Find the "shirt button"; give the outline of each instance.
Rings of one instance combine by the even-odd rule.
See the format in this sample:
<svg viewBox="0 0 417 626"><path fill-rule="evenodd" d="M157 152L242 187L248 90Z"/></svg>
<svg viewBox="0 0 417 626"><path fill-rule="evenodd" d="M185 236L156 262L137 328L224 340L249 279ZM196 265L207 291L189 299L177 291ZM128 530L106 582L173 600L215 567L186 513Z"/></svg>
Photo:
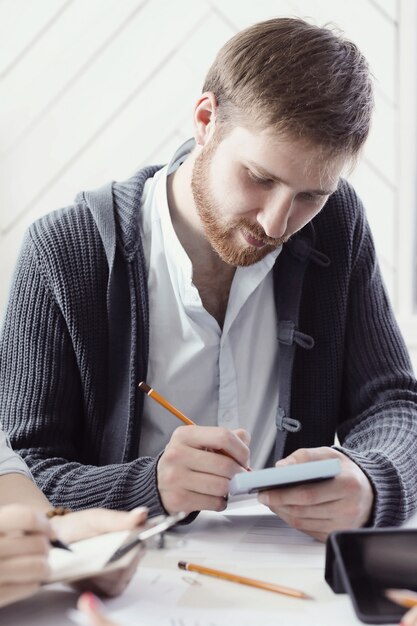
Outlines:
<svg viewBox="0 0 417 626"><path fill-rule="evenodd" d="M226 421L230 421L232 417L231 411L229 410L227 410L223 412L223 419Z"/></svg>

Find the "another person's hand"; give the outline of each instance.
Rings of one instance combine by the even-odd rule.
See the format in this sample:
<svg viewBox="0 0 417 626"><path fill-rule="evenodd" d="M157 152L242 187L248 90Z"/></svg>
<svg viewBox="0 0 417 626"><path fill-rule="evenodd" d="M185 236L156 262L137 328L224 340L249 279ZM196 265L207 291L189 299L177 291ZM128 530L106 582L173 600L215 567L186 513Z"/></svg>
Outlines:
<svg viewBox="0 0 417 626"><path fill-rule="evenodd" d="M51 518L51 525L53 529L62 541L70 543L105 533L109 532L125 530L132 530L145 522L147 515L147 511L146 507L139 507L128 512L124 512L99 508L86 509L82 511L72 512L62 516L59 515Z"/></svg>
<svg viewBox="0 0 417 626"><path fill-rule="evenodd" d="M57 537L68 543L106 532L133 529L144 522L147 514L146 509L137 509L128 513L99 509L92 509L80 512L75 512L48 520L43 513L24 505L17 504L0 507L0 607L27 597L35 593L43 582L47 580L49 575L48 555L50 547L50 540ZM109 596L117 595L124 590L134 573L143 551L139 551L127 567L109 572L80 583L77 588L88 588Z"/></svg>
<svg viewBox="0 0 417 626"><path fill-rule="evenodd" d="M132 530L144 523L147 516L147 508L141 507L128 512L124 512L102 509L90 509L52 518L51 523L59 538L66 542L72 542L108 532L123 530ZM73 586L80 590L87 589L108 597L116 596L123 592L135 573L139 562L144 553L144 548L138 550L136 555L128 565L94 577L77 582Z"/></svg>
<svg viewBox="0 0 417 626"><path fill-rule="evenodd" d="M258 499L291 526L321 541L325 541L329 533L337 530L358 528L364 526L370 518L374 500L374 495L370 482L359 466L342 453L329 447L321 447L308 449L300 449L275 464L279 467L290 464L335 458L339 459L341 463L341 473L331 480L308 484L265 491L258 495Z"/></svg>
<svg viewBox="0 0 417 626"><path fill-rule="evenodd" d="M89 626L120 626L107 618L103 613L102 605L99 599L91 593L83 593L80 597L77 604L77 608L87 617Z"/></svg>
<svg viewBox="0 0 417 626"><path fill-rule="evenodd" d="M400 626L417 626L417 592L407 589L401 589L391 588L384 591L389 600L403 607L406 606L412 606L412 608L402 616Z"/></svg>
<svg viewBox="0 0 417 626"><path fill-rule="evenodd" d="M165 510L171 513L182 511L189 513L200 510L222 510L226 507L230 479L249 465L249 434L242 429L232 431L222 427L180 426L174 432L158 463L157 472L158 490ZM224 450L230 457L217 451Z"/></svg>
<svg viewBox="0 0 417 626"><path fill-rule="evenodd" d="M53 532L48 521L44 515L27 506L17 504L0 507L0 607L34 594L42 582L48 578L49 572L48 559L49 541L53 536Z"/></svg>
<svg viewBox="0 0 417 626"><path fill-rule="evenodd" d="M417 606L416 606L411 609L402 617L401 621L400 626L417 626Z"/></svg>

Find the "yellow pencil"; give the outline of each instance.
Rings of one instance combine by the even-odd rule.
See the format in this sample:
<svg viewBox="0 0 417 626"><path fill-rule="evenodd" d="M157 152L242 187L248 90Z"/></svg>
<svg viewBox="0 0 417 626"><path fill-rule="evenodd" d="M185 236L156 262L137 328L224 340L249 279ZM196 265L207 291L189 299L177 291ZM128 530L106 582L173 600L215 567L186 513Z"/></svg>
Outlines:
<svg viewBox="0 0 417 626"><path fill-rule="evenodd" d="M301 599L313 599L312 597L302 591L295 589L256 579L249 578L215 569L210 568L191 563L180 561L178 563L178 567L184 570L191 571L225 580L250 586Z"/></svg>
<svg viewBox="0 0 417 626"><path fill-rule="evenodd" d="M146 382L142 381L137 385L141 390L153 399L171 413L187 425L195 426L196 424L175 407L169 402L160 394L156 390L150 387ZM219 449L217 452L226 456L233 459L225 450ZM251 467L246 467L245 470L247 471L251 471Z"/></svg>
<svg viewBox="0 0 417 626"><path fill-rule="evenodd" d="M417 605L417 593L406 589L387 589L385 592L386 597L393 602L403 607L407 608L411 608Z"/></svg>
<svg viewBox="0 0 417 626"><path fill-rule="evenodd" d="M180 411L165 399L165 398L146 383L142 381L139 383L138 387L158 403L187 425L197 425L192 420L187 417Z"/></svg>

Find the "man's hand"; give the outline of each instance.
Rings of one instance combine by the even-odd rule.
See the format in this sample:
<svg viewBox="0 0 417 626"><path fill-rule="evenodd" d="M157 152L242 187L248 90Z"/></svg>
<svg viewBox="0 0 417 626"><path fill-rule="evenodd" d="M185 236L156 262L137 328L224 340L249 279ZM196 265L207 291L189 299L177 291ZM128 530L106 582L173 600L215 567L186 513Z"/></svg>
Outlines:
<svg viewBox="0 0 417 626"><path fill-rule="evenodd" d="M263 492L258 497L259 501L268 506L275 513L291 526L321 541L325 541L329 533L336 530L356 528L366 525L371 515L374 498L372 487L364 472L352 461L345 455L329 447L300 449L275 464L279 467L290 464L333 458L338 458L341 463L341 473L333 479L304 485L275 489Z"/></svg>
<svg viewBox="0 0 417 626"><path fill-rule="evenodd" d="M53 535L48 521L43 514L23 505L8 505L0 508L0 607L31 595L36 592L42 582L48 578L49 572L48 560L49 542Z"/></svg>
<svg viewBox="0 0 417 626"><path fill-rule="evenodd" d="M233 431L220 427L182 426L175 430L168 445L158 462L157 471L158 490L165 510L171 513L182 511L188 513L199 510L223 510L226 506L230 479L249 465L249 434L241 429ZM217 451L223 450L228 456Z"/></svg>

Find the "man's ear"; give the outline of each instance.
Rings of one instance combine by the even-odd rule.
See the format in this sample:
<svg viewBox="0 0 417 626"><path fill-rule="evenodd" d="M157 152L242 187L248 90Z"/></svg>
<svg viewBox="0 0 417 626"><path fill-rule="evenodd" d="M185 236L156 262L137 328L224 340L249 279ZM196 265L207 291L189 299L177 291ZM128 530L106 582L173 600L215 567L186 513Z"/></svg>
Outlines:
<svg viewBox="0 0 417 626"><path fill-rule="evenodd" d="M217 105L217 100L213 92L204 92L196 103L194 111L194 134L197 145L204 146L214 133Z"/></svg>

